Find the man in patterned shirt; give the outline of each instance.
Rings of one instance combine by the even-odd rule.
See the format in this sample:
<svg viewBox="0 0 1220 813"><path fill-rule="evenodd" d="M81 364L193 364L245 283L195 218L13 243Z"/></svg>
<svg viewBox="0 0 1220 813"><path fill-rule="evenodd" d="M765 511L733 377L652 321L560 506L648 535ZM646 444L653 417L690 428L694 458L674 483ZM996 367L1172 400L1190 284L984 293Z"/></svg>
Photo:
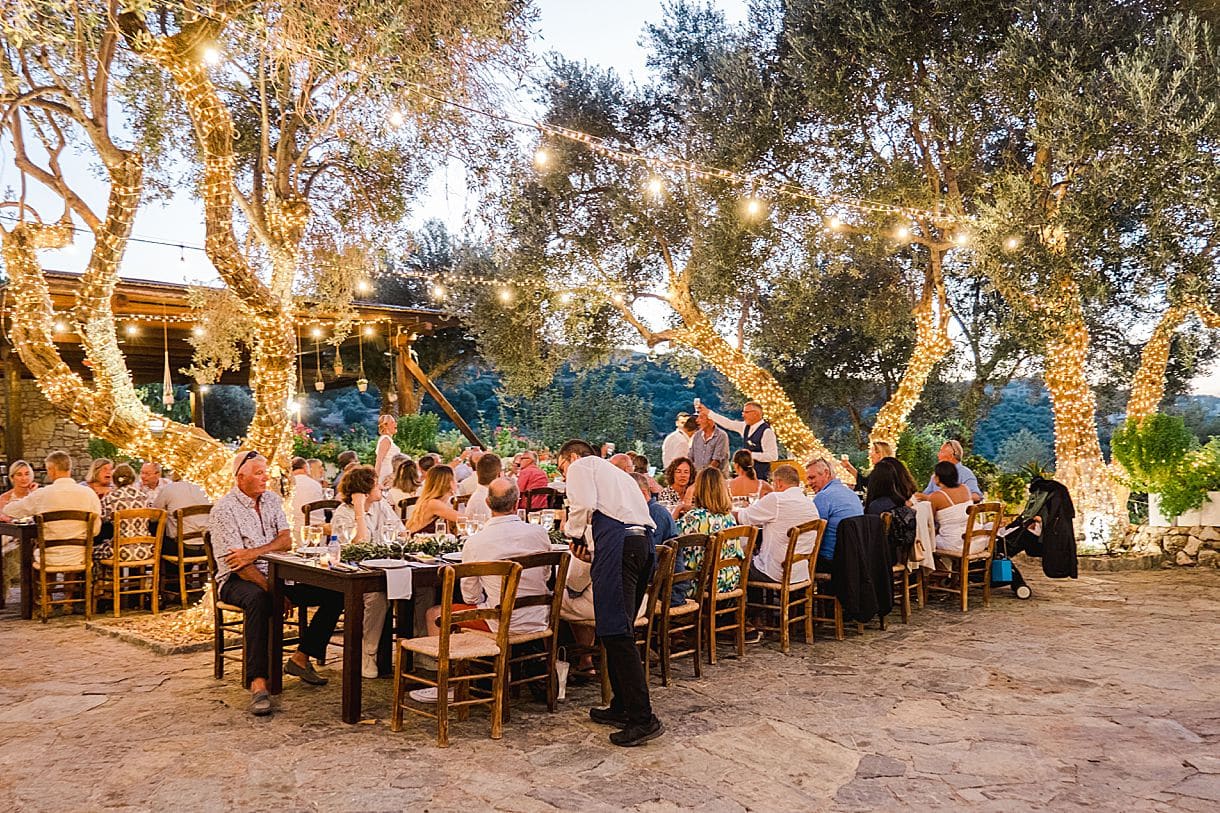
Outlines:
<svg viewBox="0 0 1220 813"><path fill-rule="evenodd" d="M285 605L281 608L272 608L266 563L258 560L263 553L291 549L291 529L283 510L282 501L274 494L267 495L267 460L251 450L238 456L233 463L235 487L216 502L209 517L209 531L216 561L216 574L220 600L243 608L244 622L246 676L252 696L249 712L260 717L272 711L267 685L271 612L289 613L294 605L319 606L301 637L300 647L285 664L285 671L311 685L324 685L328 680L314 670L309 657L322 658L343 607L343 596L337 592L302 584L285 585Z"/></svg>

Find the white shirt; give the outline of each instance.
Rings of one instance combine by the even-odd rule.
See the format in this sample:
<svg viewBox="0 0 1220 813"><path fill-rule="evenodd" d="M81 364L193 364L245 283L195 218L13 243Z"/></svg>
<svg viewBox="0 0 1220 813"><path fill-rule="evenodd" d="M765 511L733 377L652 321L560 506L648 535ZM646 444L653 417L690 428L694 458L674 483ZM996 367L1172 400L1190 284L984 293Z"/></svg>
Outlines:
<svg viewBox="0 0 1220 813"><path fill-rule="evenodd" d="M459 496L469 494L473 494L478 485L477 472L460 480L457 492Z"/></svg>
<svg viewBox="0 0 1220 813"><path fill-rule="evenodd" d="M689 455L691 439L682 429L676 429L664 438L662 449L662 464L666 469L673 460Z"/></svg>
<svg viewBox="0 0 1220 813"><path fill-rule="evenodd" d="M366 503L365 512L365 523L370 535L369 541L375 544L382 543L384 531L391 530L396 534L404 530L404 526L396 511L383 499ZM333 512L331 526L333 531L340 539L354 538L356 526L356 516L353 507L347 503L341 503Z"/></svg>
<svg viewBox="0 0 1220 813"><path fill-rule="evenodd" d="M492 517L481 531L468 537L463 546L462 557L464 563L498 561L514 556L550 551L549 535L544 527L523 522L514 514ZM464 600L481 608L495 607L500 604L501 579L497 577L470 577L462 579L461 587ZM510 633L538 632L547 628L550 617L550 607L544 605L515 610L511 616ZM547 585L549 574L547 568L533 568L522 571L517 590L518 596L551 595ZM494 632L498 630L498 621L487 620L488 627Z"/></svg>
<svg viewBox="0 0 1220 813"><path fill-rule="evenodd" d="M486 520L490 519L492 515L491 510L487 502L488 492L488 487L483 485L477 485L465 507L464 516L469 519L481 519Z"/></svg>
<svg viewBox="0 0 1220 813"><path fill-rule="evenodd" d="M736 513L740 523L762 527L760 548L754 559L755 566L776 582L782 580L784 560L787 554L788 531L796 525L818 519L819 515L816 507L800 488L794 486L781 491L774 491L764 496L751 505L740 509ZM816 536L812 533L805 533L798 540L795 553L811 553ZM801 582L808 578L808 566L805 561L794 565L791 575L791 583Z"/></svg>
<svg viewBox="0 0 1220 813"><path fill-rule="evenodd" d="M102 510L99 497L90 487L81 488L71 477L56 478L50 485L38 488L23 498L9 502L3 510L4 514L15 519L29 517L49 512L66 510L87 511L95 514L94 533L100 531ZM84 564L84 546L66 546L48 550L47 562L48 566L71 566ZM46 525L45 532L47 539L67 539L82 536L84 531L83 523L60 521Z"/></svg>
<svg viewBox="0 0 1220 813"><path fill-rule="evenodd" d="M376 472L378 482L383 485L388 484L393 478L393 458L402 452L390 435L381 435L378 440L377 451L385 450L381 459L381 463Z"/></svg>
<svg viewBox="0 0 1220 813"><path fill-rule="evenodd" d="M777 441L773 428L769 427L764 432L761 440L762 452L751 452L754 460L758 462L776 462L779 458ZM743 438L748 437L762 421L754 424L747 424L743 421L730 419L708 409L708 416L719 426L727 430L741 434Z"/></svg>
<svg viewBox="0 0 1220 813"><path fill-rule="evenodd" d="M292 515L290 519L294 537L299 541L301 537L301 531L305 524L302 509L303 505L326 499L322 485L317 481L305 474L295 474L292 504ZM310 516L310 524L324 522L324 513L315 510Z"/></svg>
<svg viewBox="0 0 1220 813"><path fill-rule="evenodd" d="M591 456L578 458L568 465L565 476L567 497L569 506L565 532L568 537L583 537L595 511L629 525L655 528L640 488L633 477L604 459Z"/></svg>
<svg viewBox="0 0 1220 813"><path fill-rule="evenodd" d="M166 536L177 539L178 535L176 511L193 506L210 504L210 500L202 488L195 484L185 481L169 482L162 487L152 503L152 507L167 511ZM185 531L188 533L206 530L209 518L205 513L187 518Z"/></svg>
<svg viewBox="0 0 1220 813"><path fill-rule="evenodd" d="M147 498L149 505L153 505L161 491L171 482L165 478L159 478L157 485L152 488L148 487L142 480L138 480L137 484L140 490L144 493Z"/></svg>

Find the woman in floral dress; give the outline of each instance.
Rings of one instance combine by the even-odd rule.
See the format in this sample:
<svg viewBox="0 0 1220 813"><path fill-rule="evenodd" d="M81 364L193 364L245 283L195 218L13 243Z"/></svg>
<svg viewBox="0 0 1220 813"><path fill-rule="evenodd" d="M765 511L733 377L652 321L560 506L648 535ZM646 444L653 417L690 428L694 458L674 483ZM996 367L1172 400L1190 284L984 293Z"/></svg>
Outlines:
<svg viewBox="0 0 1220 813"><path fill-rule="evenodd" d="M678 523L680 534L703 534L712 535L737 524L731 512L732 506L731 499L726 481L719 469L709 467L700 471L694 481L691 500L692 507L684 513ZM740 570L735 568L724 568L716 574L718 591L726 592L736 589L740 581ZM697 568L702 561L703 551L696 549L689 549L684 552L684 561L675 563L676 570L687 570ZM675 585L670 604L680 604L688 598L697 598L690 595L694 588L693 582ZM743 557L744 553L738 540L732 540L724 547L724 556Z"/></svg>

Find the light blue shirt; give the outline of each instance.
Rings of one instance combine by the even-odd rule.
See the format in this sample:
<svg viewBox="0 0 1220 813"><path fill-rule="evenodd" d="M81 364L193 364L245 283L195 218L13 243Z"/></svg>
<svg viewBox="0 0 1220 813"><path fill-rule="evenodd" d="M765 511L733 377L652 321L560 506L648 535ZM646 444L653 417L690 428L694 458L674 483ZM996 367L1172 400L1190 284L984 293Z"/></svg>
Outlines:
<svg viewBox="0 0 1220 813"><path fill-rule="evenodd" d="M836 541L837 526L843 518L863 515L863 505L855 493L837 478L832 478L814 497L813 501L821 518L826 520L827 524L823 540L818 553L818 558L832 560Z"/></svg>
<svg viewBox="0 0 1220 813"><path fill-rule="evenodd" d="M973 497L981 498L983 495L978 483L977 478L971 470L960 462L955 463L958 475L959 484L966 486ZM936 486L933 479L931 477L927 487L922 494L929 495L939 490Z"/></svg>

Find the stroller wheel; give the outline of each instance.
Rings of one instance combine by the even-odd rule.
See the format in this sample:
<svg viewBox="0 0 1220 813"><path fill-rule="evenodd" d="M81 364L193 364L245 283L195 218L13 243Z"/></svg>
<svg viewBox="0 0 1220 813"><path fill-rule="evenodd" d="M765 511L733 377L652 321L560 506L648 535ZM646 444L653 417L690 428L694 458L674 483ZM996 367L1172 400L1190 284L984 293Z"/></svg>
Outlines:
<svg viewBox="0 0 1220 813"><path fill-rule="evenodd" d="M1030 599L1032 595L1032 591L1026 584L1022 584L1014 590L1017 598L1024 600Z"/></svg>

